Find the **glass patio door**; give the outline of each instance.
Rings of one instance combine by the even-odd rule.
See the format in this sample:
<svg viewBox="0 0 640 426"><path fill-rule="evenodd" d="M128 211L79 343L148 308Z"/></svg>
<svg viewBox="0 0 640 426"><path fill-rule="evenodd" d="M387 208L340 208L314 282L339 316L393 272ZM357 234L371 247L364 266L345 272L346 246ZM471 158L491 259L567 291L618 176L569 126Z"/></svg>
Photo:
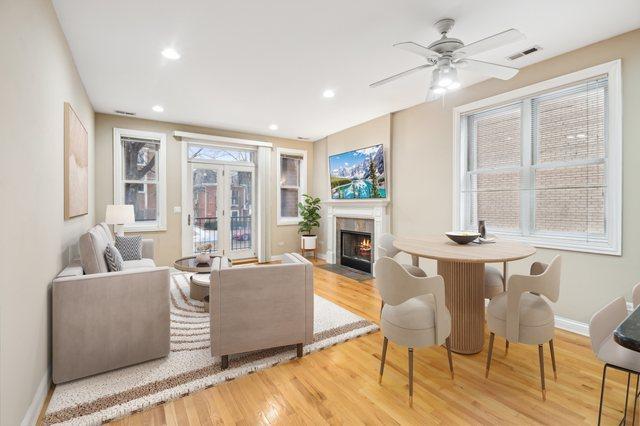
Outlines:
<svg viewBox="0 0 640 426"><path fill-rule="evenodd" d="M188 206L186 236L189 240L189 252L194 253L205 251L218 255L224 255L233 259L255 257L254 237L255 233L254 208L255 191L254 167L239 165L222 165L202 163L190 163L190 185L188 190L191 200Z"/></svg>
<svg viewBox="0 0 640 426"><path fill-rule="evenodd" d="M193 253L207 251L213 254L223 254L224 242L220 232L222 219L224 198L223 167L218 165L192 163L190 167L190 181L191 207L188 213L187 224L192 243L191 248Z"/></svg>
<svg viewBox="0 0 640 426"><path fill-rule="evenodd" d="M226 180L225 226L228 242L225 248L225 255L231 258L246 258L255 256L254 241L255 230L254 211L254 168L249 166L226 165L224 172Z"/></svg>

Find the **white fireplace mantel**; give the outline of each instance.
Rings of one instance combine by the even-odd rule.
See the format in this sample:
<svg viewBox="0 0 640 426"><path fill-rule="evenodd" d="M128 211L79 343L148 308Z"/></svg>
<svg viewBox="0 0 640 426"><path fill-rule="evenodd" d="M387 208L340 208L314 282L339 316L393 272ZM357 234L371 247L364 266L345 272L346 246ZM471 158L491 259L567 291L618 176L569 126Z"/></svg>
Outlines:
<svg viewBox="0 0 640 426"><path fill-rule="evenodd" d="M379 236L390 232L389 207L390 201L387 199L371 199L367 200L327 200L322 202L327 206L326 219L326 240L327 244L326 255L326 262L332 264L336 263L336 217L352 218L371 219L374 221L374 240L372 244L375 248L376 244L375 239ZM374 262L378 257L377 250L374 250Z"/></svg>

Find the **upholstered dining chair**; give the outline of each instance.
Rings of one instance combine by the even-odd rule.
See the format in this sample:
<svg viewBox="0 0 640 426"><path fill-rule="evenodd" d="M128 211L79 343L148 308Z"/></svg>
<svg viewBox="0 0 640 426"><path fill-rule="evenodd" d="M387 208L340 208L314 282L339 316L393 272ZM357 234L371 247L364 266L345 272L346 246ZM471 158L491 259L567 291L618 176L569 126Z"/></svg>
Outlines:
<svg viewBox="0 0 640 426"><path fill-rule="evenodd" d="M507 262L503 262L503 269L501 272L498 268L491 266L485 266L484 281L484 295L485 299L491 299L502 292L506 291Z"/></svg>
<svg viewBox="0 0 640 426"><path fill-rule="evenodd" d="M374 267L376 276L375 282L385 303L382 311L380 325L384 337L380 368L379 382L381 383L385 365L388 340L408 348L409 404L413 403L413 350L417 347L432 346L446 344L450 372L453 380L453 364L450 347L451 316L445 304L444 282L442 276L426 277L416 277L412 275L401 265L391 257L382 257L375 262Z"/></svg>
<svg viewBox="0 0 640 426"><path fill-rule="evenodd" d="M626 422L626 417L631 374L636 374L636 388L634 396L638 394L638 387L640 375L640 353L625 348L614 341L613 332L620 323L625 320L627 313L626 300L622 297L618 297L592 316L589 325L589 332L592 349L598 359L604 362L598 418L598 424L600 424L603 402L607 368L617 369L627 373L627 385L625 402L624 417L621 423ZM634 398L633 420L635 420L635 415L637 398ZM633 296L637 294L638 284L633 289Z"/></svg>
<svg viewBox="0 0 640 426"><path fill-rule="evenodd" d="M546 391L544 373L544 367L543 344L548 342L550 351L554 376L557 381L557 374L553 341L555 329L554 313L551 307L542 296L544 296L553 302L557 302L559 296L561 269L561 256L556 256L549 265L538 262L533 263L530 270L530 275L513 275L509 278L507 290L491 299L487 308L487 324L490 332L490 336L486 369L486 377L488 378L495 334L504 337L510 342L538 345L542 394L542 398L546 401Z"/></svg>
<svg viewBox="0 0 640 426"><path fill-rule="evenodd" d="M640 282L633 287L632 292L632 297L633 309L637 308L640 304Z"/></svg>
<svg viewBox="0 0 640 426"><path fill-rule="evenodd" d="M391 234L382 234L378 239L378 248L377 246L379 257L385 257L395 258L396 255L401 252L393 244L396 238ZM401 264L411 275L419 277L426 277L427 275L421 268L408 264Z"/></svg>

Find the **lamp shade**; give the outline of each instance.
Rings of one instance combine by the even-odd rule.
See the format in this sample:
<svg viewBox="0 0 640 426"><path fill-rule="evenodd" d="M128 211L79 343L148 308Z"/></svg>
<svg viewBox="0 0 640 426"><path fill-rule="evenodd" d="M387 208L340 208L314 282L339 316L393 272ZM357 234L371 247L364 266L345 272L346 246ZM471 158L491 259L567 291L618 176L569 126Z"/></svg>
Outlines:
<svg viewBox="0 0 640 426"><path fill-rule="evenodd" d="M109 224L117 225L135 223L135 218L134 209L133 205L107 205L105 221L108 225Z"/></svg>

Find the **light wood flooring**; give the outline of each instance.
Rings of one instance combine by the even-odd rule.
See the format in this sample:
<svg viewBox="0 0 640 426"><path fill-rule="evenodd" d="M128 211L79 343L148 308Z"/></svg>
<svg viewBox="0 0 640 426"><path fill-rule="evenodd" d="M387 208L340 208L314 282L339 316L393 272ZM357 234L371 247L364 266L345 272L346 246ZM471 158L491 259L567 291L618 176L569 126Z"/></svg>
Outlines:
<svg viewBox="0 0 640 426"><path fill-rule="evenodd" d="M496 337L490 379L484 378L487 338L483 353L470 356L454 354L455 380L450 379L445 348L416 349L414 355L414 407L408 406L407 350L390 342L383 384L377 384L382 338L380 332L369 335L311 354L300 359L231 381L149 409L111 423L115 425L141 425L262 424L544 424L567 425L596 423L602 370L602 365L592 354L588 338L560 330L556 334L555 347L558 366L558 381L553 380L548 348L545 344L547 399L544 403L541 398L537 347L511 344L506 358L504 352L504 340ZM378 321L380 299L372 281L358 282L324 270L315 268L315 293L369 319ZM613 370L607 383L603 424L617 424L623 414L626 375Z"/></svg>

